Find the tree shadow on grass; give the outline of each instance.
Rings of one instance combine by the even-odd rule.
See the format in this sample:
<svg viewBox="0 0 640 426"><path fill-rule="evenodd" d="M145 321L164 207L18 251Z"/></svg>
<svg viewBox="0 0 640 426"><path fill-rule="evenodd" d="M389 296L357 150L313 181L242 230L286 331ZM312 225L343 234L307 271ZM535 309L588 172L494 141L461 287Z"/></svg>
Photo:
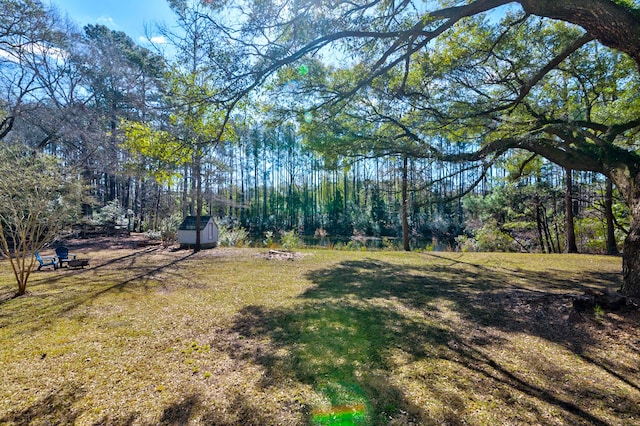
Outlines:
<svg viewBox="0 0 640 426"><path fill-rule="evenodd" d="M35 424L74 424L82 413L75 410L73 406L76 402L82 400L86 392L82 387L72 384L59 389L53 390L45 396L36 400L25 408L10 412L0 418L0 424L9 424L18 426Z"/></svg>
<svg viewBox="0 0 640 426"><path fill-rule="evenodd" d="M550 384L539 383L525 374L520 374L484 348L499 345L503 335L524 334L535 336L579 354L593 342L588 334L575 333L564 317L549 319L548 299L570 289L576 291L591 286L611 286L618 278L597 272L583 272L580 278L583 284L572 284L550 272L542 272L532 276L519 272L448 261L414 266L399 265L373 259L341 262L334 267L310 272L307 277L315 284L301 295L298 303L289 308L266 309L260 306L246 307L236 319L233 331L239 335L231 355L252 361L264 367L263 387L267 388L292 379L312 387L319 399L315 406L309 407L309 423L313 425L330 424L317 419L314 414L335 407L335 413L345 408L364 407L365 415L347 424L464 424L465 400L446 386L428 382L434 377L423 379L421 386L427 387L446 409L435 413L413 403L405 387L388 374L396 365L416 363L452 363L485 383L477 389L462 380L451 379L451 384L459 390L480 393L500 389L491 397L499 404L514 405L514 394L526 395L529 403L520 403L527 415L515 420L548 423L547 413L539 407L549 407L562 422L574 424L608 424L590 411L590 401L601 401L611 397L604 388L595 387L584 393L585 399L577 401L556 388L553 381L568 373L563 365L546 365L546 370L559 377L550 377ZM626 416L640 416L640 409L632 408L635 395L626 401L618 401L616 409L626 406ZM591 359L592 368L608 370ZM626 375L619 371L614 380ZM447 320L451 313L458 319ZM631 380L629 385L638 389Z"/></svg>
<svg viewBox="0 0 640 426"><path fill-rule="evenodd" d="M141 251L114 258L86 269L65 270L41 280L32 282L26 295L9 301L0 302L0 328L10 325L10 321L21 320L17 312L26 310L25 306L37 305L38 316L61 316L108 293L115 291L123 291L133 288L146 288L149 282L160 273L164 273L180 263L189 259L193 255L193 251L179 257L173 257L164 262L149 262L145 260L147 255L152 254L159 249L153 247ZM123 271L134 275L122 281ZM38 327L39 323L34 321L34 327ZM30 322L24 322L27 327Z"/></svg>
<svg viewBox="0 0 640 426"><path fill-rule="evenodd" d="M131 267L136 264L136 259L147 254L157 251L158 247L152 247L140 251L117 257L96 265L90 265L87 269L83 268L78 268L62 267L55 270L51 269L31 271L30 278L27 289L27 295L31 293L31 288L35 285L47 285L56 284L66 277L70 276L85 275L98 270L106 268L113 265L120 265L121 269ZM10 292L10 287L6 287L0 295L0 305L14 298L15 292ZM47 274L47 278L41 279L43 274ZM7 295L4 295L5 291Z"/></svg>
<svg viewBox="0 0 640 426"><path fill-rule="evenodd" d="M490 267L460 259L462 255L457 258L449 256L444 256L434 252L429 252L424 254L426 258L438 262L445 262L444 270L452 271L458 267L463 270L467 270L471 274L478 274L486 276L497 274L496 278L505 279L508 287L518 287L517 282L524 281L528 286L527 290L534 292L539 291L543 293L563 291L577 292L595 288L600 289L606 288L611 289L620 288L622 273L605 272L590 270L585 273L579 271L559 270L547 268L543 271L536 271L534 275L531 271L524 271L519 268L512 269L505 266L496 266Z"/></svg>
<svg viewBox="0 0 640 426"><path fill-rule="evenodd" d="M171 405L164 410L159 424L165 426L178 426L187 424L201 404L199 396L193 395L189 395L181 401L179 401Z"/></svg>
<svg viewBox="0 0 640 426"><path fill-rule="evenodd" d="M307 302L290 309L267 310L256 306L247 307L240 313L234 329L239 335L238 343L234 349L233 356L254 361L266 368L267 372L263 378L262 387L267 388L286 383L292 378L306 385L310 385L319 395L320 401L318 407L309 407L310 415L309 421L313 424L314 408L319 413L333 407L339 410L354 410L361 420L352 424L385 424L385 420L408 408L399 406L399 392L386 376L392 351L399 349L418 357L438 356L437 348L445 344L452 337L448 331L435 324L425 324L379 306L344 300L333 302ZM252 341L262 341L268 336L274 347L256 344Z"/></svg>

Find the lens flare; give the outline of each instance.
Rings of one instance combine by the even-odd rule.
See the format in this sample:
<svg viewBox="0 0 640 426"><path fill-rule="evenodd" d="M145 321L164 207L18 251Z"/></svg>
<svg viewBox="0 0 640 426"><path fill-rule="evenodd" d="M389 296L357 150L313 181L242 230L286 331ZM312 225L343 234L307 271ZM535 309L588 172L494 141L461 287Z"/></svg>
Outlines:
<svg viewBox="0 0 640 426"><path fill-rule="evenodd" d="M329 425L336 426L340 425L341 426L365 424L366 418L366 408L364 404L357 404L355 405L349 405L339 406L321 410L314 410L312 413L312 419L313 425L322 426Z"/></svg>
<svg viewBox="0 0 640 426"><path fill-rule="evenodd" d="M299 66L298 68L298 72L300 76L304 76L308 74L309 70L307 66L303 64L304 65Z"/></svg>
<svg viewBox="0 0 640 426"><path fill-rule="evenodd" d="M288 91L286 92L294 93L299 90L300 86L298 82L294 80L291 80L283 84L283 90Z"/></svg>
<svg viewBox="0 0 640 426"><path fill-rule="evenodd" d="M310 112L308 111L304 113L303 117L305 122L307 123L311 123L313 119L313 114Z"/></svg>

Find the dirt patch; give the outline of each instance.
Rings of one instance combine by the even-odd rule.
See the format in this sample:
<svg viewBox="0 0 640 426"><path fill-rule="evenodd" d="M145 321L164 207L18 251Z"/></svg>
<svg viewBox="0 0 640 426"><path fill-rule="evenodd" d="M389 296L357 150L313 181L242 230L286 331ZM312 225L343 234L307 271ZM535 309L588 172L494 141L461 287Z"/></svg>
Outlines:
<svg viewBox="0 0 640 426"><path fill-rule="evenodd" d="M142 233L132 233L128 236L118 236L110 237L106 236L87 238L71 238L62 240L52 245L54 247L59 244L67 246L70 250L87 250L85 251L96 250L133 249L150 245L160 245L161 241L150 240L146 234Z"/></svg>
<svg viewBox="0 0 640 426"><path fill-rule="evenodd" d="M149 239L147 235L143 233L132 233L128 236L99 237L80 239L82 238L73 238L65 239L51 245L52 248L60 244L64 245L73 251L87 252L105 250L112 250L127 249L132 250L153 247L157 247L162 250L187 253L192 252L192 249L183 249L177 244L164 246L161 241ZM271 250L265 251L239 247L214 247L216 248L203 249L197 253L193 253L193 258L235 258L281 260L296 260L302 258L304 254L295 252L283 250Z"/></svg>

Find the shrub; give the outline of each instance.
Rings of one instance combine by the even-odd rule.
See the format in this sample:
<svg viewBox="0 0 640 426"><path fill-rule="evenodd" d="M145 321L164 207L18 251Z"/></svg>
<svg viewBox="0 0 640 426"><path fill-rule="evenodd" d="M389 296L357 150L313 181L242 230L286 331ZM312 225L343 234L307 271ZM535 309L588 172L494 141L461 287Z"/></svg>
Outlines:
<svg viewBox="0 0 640 426"><path fill-rule="evenodd" d="M161 237L162 242L165 247L170 245L174 243L177 239L178 229L182 220L181 215L175 214L168 217L163 218L160 223L160 227Z"/></svg>
<svg viewBox="0 0 640 426"><path fill-rule="evenodd" d="M292 230L284 233L281 238L281 243L282 247L288 250L292 250L293 249L302 247L302 241L295 231L296 230Z"/></svg>
<svg viewBox="0 0 640 426"><path fill-rule="evenodd" d="M96 215L96 223L99 225L104 225L119 224L124 223L126 216L126 212L118 199L116 199L111 201L101 208Z"/></svg>
<svg viewBox="0 0 640 426"><path fill-rule="evenodd" d="M514 250L512 246L513 242L512 238L498 227L495 221L489 221L486 225L476 231L475 235L475 239L477 243L477 247L479 251L493 251L506 252Z"/></svg>
<svg viewBox="0 0 640 426"><path fill-rule="evenodd" d="M466 252L474 252L478 251L478 244L476 240L472 237L465 235L460 235L455 238L457 245L459 251Z"/></svg>
<svg viewBox="0 0 640 426"><path fill-rule="evenodd" d="M352 238L344 247L345 250L356 251L363 250L363 247L366 252L366 247L360 240L354 239Z"/></svg>
<svg viewBox="0 0 640 426"><path fill-rule="evenodd" d="M145 235L148 239L153 240L161 240L162 238L162 232L159 230L150 230L146 232L145 231Z"/></svg>
<svg viewBox="0 0 640 426"><path fill-rule="evenodd" d="M398 250L398 246L395 239L394 239L387 237L382 237L382 246L383 250L387 250L392 251Z"/></svg>
<svg viewBox="0 0 640 426"><path fill-rule="evenodd" d="M221 226L223 227L219 227L219 245L227 247L242 247L250 245L249 234L243 227Z"/></svg>
<svg viewBox="0 0 640 426"><path fill-rule="evenodd" d="M275 246L274 233L273 231L269 231L265 232L265 239L263 240L263 244L268 248L272 248Z"/></svg>

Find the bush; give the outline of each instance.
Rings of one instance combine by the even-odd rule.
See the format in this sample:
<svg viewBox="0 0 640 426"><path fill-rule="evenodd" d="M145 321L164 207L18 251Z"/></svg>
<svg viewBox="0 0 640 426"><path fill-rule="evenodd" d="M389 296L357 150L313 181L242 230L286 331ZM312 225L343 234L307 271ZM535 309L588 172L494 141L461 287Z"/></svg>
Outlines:
<svg viewBox="0 0 640 426"><path fill-rule="evenodd" d="M300 238L296 233L295 230L293 230L283 233L281 239L281 243L282 247L288 250L293 250L291 249L299 248L303 246L302 240Z"/></svg>
<svg viewBox="0 0 640 426"><path fill-rule="evenodd" d="M175 214L174 215L161 219L160 225L161 239L165 247L170 245L176 242L177 238L178 229L182 220L181 215Z"/></svg>
<svg viewBox="0 0 640 426"><path fill-rule="evenodd" d="M268 248L273 248L275 245L274 232L272 231L269 231L265 232L265 239L263 240L263 244Z"/></svg>
<svg viewBox="0 0 640 426"><path fill-rule="evenodd" d="M475 240L477 243L477 247L479 251L485 251L483 252L494 251L503 252L514 251L513 242L512 238L498 227L495 221L489 221L486 225L479 229L475 233Z"/></svg>
<svg viewBox="0 0 640 426"><path fill-rule="evenodd" d="M456 241L458 250L464 252L474 252L478 251L478 244L476 240L472 237L465 235L461 235L457 237L456 236L455 241Z"/></svg>
<svg viewBox="0 0 640 426"><path fill-rule="evenodd" d="M111 201L101 208L99 210L96 215L96 222L98 225L102 225L121 224L125 222L126 216L126 212L118 199L116 199Z"/></svg>
<svg viewBox="0 0 640 426"><path fill-rule="evenodd" d="M344 247L345 250L356 251L366 251L366 245L363 244L361 240L355 239L352 238Z"/></svg>
<svg viewBox="0 0 640 426"><path fill-rule="evenodd" d="M219 245L227 247L242 247L250 245L249 234L244 228L240 227L234 227L230 226L226 227L222 226L219 229Z"/></svg>
<svg viewBox="0 0 640 426"><path fill-rule="evenodd" d="M160 228L146 231L145 234L150 240L160 240L166 248L176 242L178 228L182 220L180 215L175 214L164 218L160 222L159 227Z"/></svg>
<svg viewBox="0 0 640 426"><path fill-rule="evenodd" d="M146 237L150 240L161 240L162 238L162 232L159 230L150 230L144 233Z"/></svg>
<svg viewBox="0 0 640 426"><path fill-rule="evenodd" d="M391 251L395 251L398 250L398 246L396 240L388 237L382 237L382 246L383 250Z"/></svg>

